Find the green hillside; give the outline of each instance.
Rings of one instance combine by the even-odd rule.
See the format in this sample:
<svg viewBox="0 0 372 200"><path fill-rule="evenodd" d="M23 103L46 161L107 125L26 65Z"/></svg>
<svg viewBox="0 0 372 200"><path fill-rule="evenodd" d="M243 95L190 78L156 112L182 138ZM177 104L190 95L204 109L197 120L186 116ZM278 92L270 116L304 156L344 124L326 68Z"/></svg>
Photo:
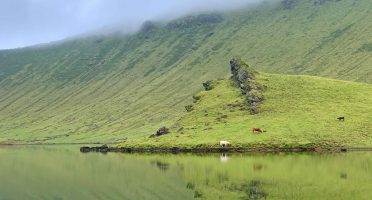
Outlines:
<svg viewBox="0 0 372 200"><path fill-rule="evenodd" d="M340 147L344 146L355 147L368 147L372 146L372 91L372 85L368 84L349 82L309 76L297 75L280 75L263 73L256 75L255 82L264 85L266 89L262 93L263 101L258 107L260 111L256 114L250 113L250 107L240 89L236 87L233 80L217 80L213 89L209 91L204 91L195 96L196 101L191 112L185 115L172 126L169 134L163 136L134 141L129 141L120 145L126 147L162 147L169 148L174 146L188 148L219 147L219 141L229 141L233 147L271 148L326 147ZM263 133L252 132L252 128L262 128ZM340 116L345 117L344 121L337 120Z"/></svg>
<svg viewBox="0 0 372 200"><path fill-rule="evenodd" d="M297 0L261 5L254 8L221 14L215 13L182 18L166 24L149 22L144 24L141 31L135 35L125 36L118 34L106 36L94 36L34 47L0 51L0 143L13 143L121 142L127 139L134 140L148 136L161 126L171 126L177 118L185 114L184 107L192 102L191 96L202 90L201 83L207 80L230 77L226 61L237 55L248 61L259 71L286 74L306 74L361 82L372 83L372 63L371 36L372 29L369 23L372 19L369 9L372 5L371 1L365 0L303 1ZM368 93L369 85L360 83L345 83L344 87L349 87L361 92L355 98ZM286 130L297 131L294 124L288 127L275 127L282 132ZM259 126L274 130L275 123L270 125L262 122ZM329 120L342 113L329 113ZM291 79L285 75L282 81Z"/></svg>

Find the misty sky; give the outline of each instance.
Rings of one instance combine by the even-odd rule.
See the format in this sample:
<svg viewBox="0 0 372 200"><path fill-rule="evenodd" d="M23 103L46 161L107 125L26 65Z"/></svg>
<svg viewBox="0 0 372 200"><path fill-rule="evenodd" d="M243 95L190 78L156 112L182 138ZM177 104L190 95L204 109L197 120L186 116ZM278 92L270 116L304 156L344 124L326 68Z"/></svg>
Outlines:
<svg viewBox="0 0 372 200"><path fill-rule="evenodd" d="M146 20L167 19L178 17L193 12L214 10L233 9L248 4L258 2L262 0L0 0L0 49L15 48L54 41L81 34L98 30L104 30L105 27L119 27L124 31L132 31L139 27L142 22Z"/></svg>

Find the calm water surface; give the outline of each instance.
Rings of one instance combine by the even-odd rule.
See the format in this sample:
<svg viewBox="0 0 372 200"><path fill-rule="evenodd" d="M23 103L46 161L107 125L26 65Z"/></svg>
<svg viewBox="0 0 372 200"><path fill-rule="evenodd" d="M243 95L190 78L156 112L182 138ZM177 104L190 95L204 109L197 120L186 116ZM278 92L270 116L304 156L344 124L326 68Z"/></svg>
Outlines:
<svg viewBox="0 0 372 200"><path fill-rule="evenodd" d="M39 147L0 147L0 200L39 199L106 199L147 199L151 200L164 199L266 199L372 199L372 152L362 152L342 154L244 154L222 155L217 154L207 155L167 155L122 154L118 153L103 154L97 153L81 154L78 147Z"/></svg>

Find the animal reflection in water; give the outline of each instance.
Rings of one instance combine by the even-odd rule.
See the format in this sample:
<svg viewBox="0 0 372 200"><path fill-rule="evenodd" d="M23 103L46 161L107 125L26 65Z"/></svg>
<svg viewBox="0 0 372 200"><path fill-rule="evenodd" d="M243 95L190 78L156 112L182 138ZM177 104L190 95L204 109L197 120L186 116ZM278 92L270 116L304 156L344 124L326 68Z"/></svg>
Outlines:
<svg viewBox="0 0 372 200"><path fill-rule="evenodd" d="M223 162L227 162L229 160L229 156L227 154L223 153L220 155L220 161Z"/></svg>

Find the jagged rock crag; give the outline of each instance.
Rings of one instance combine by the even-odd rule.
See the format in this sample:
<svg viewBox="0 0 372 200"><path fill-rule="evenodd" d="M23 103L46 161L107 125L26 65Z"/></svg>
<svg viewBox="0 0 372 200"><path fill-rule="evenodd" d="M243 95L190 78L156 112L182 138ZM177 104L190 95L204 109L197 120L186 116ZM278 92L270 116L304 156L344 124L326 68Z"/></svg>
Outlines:
<svg viewBox="0 0 372 200"><path fill-rule="evenodd" d="M211 26L216 25L224 21L224 17L223 14L219 13L211 13L209 14L202 14L194 16L193 15L185 17L181 19L177 19L168 23L166 27L171 30L178 29L188 29L201 26Z"/></svg>
<svg viewBox="0 0 372 200"><path fill-rule="evenodd" d="M263 102L264 98L263 94L261 93L265 90L265 86L261 84L256 81L256 75L259 73L253 69L247 64L239 58L235 58L230 61L230 63L232 76L231 78L233 81L236 87L240 88L242 93L245 97L249 106L249 110L252 115L260 113L259 112L259 105Z"/></svg>

